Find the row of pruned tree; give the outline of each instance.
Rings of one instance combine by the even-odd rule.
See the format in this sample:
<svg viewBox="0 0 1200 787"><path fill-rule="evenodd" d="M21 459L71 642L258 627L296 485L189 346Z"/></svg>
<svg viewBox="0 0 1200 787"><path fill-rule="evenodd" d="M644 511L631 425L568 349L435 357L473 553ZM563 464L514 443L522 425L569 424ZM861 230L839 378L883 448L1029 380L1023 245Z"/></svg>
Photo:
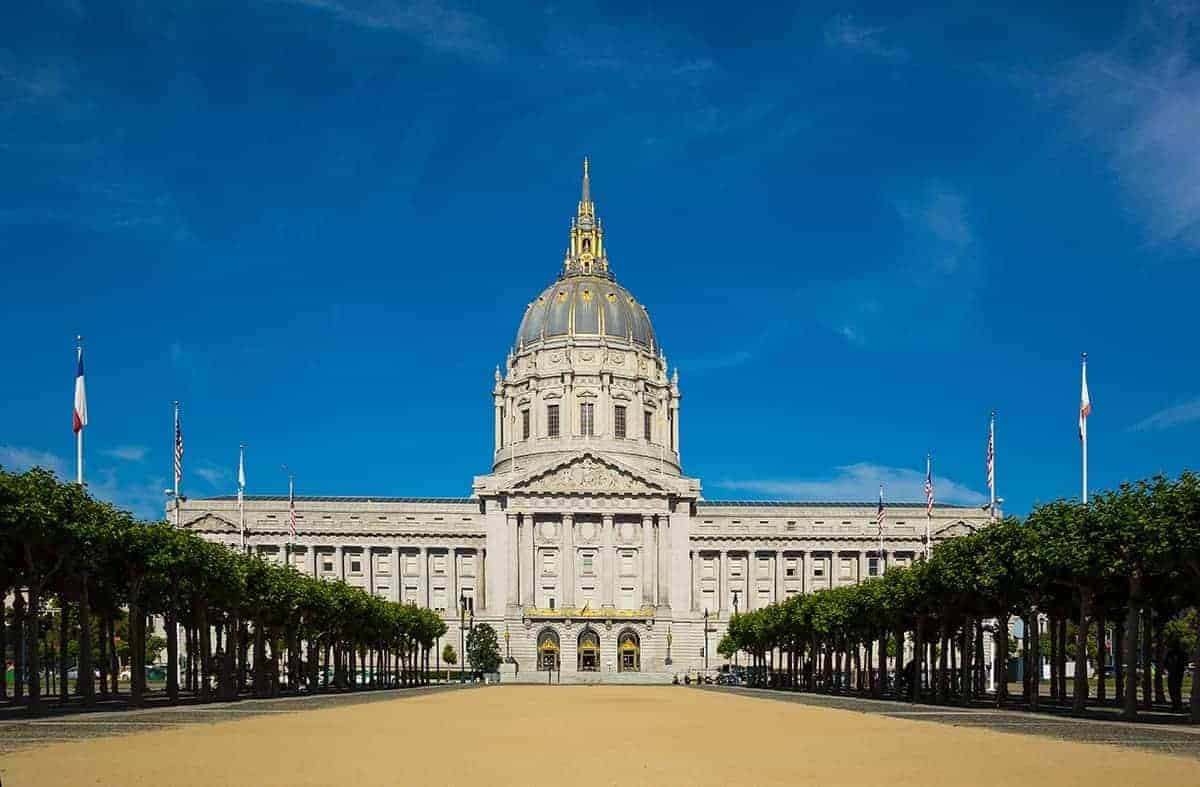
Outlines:
<svg viewBox="0 0 1200 787"><path fill-rule="evenodd" d="M13 698L37 712L43 699L37 642L48 618L58 623L59 654L77 653L75 691L86 705L118 691L117 622L126 617L130 698L141 705L147 691L147 631L155 618L162 620L166 642L166 692L172 703L186 690L206 699L234 699L244 692L267 697L279 692L282 684L297 690L406 685L426 679L431 651L447 625L431 610L384 601L343 583L320 581L283 566L209 542L160 522L143 522L109 504L92 499L79 485L60 482L44 469L12 474L0 468L0 653L11 653L14 670ZM69 699L68 658L59 658L61 699ZM0 699L10 694L6 672L0 669ZM184 664L180 663L180 632L186 639Z"/></svg>
<svg viewBox="0 0 1200 787"><path fill-rule="evenodd" d="M878 579L797 596L733 618L723 651L743 651L780 685L816 691L858 691L942 702L978 700L986 693L985 637L995 638L995 702L1008 703L1007 663L1016 643L1010 642L1010 623L1015 616L1023 620L1025 679L1021 700L1035 709L1040 701L1043 661L1050 660L1050 696L1081 711L1091 702L1109 702L1107 666L1111 659L1116 700L1126 718L1136 718L1139 708L1164 699L1164 673L1175 695L1189 656L1192 663L1191 720L1200 721L1200 543L1200 476L1188 471L1176 478L1156 477L1100 494L1087 503L1061 500L1036 507L1026 518L1006 517L974 533L938 544L929 559L889 569ZM1097 665L1095 693L1090 692L1088 663ZM1068 693L1066 663L1074 658L1073 686ZM888 670L888 653L902 669Z"/></svg>

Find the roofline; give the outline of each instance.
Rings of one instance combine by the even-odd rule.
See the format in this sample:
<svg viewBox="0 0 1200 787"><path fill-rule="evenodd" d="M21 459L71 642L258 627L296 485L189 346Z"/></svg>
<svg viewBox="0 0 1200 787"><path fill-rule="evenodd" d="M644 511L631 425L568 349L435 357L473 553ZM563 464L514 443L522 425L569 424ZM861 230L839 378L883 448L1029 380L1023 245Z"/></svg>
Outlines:
<svg viewBox="0 0 1200 787"><path fill-rule="evenodd" d="M293 499L297 502L353 502L376 503L425 503L448 504L478 504L480 498L472 497L401 497L379 496L306 496L297 495ZM243 495L245 502L284 502L289 499L288 495ZM193 501L237 501L237 495L221 495L219 496L199 498L188 498Z"/></svg>
<svg viewBox="0 0 1200 787"><path fill-rule="evenodd" d="M696 507L837 507L868 507L875 508L879 505L876 500L858 501L779 500L699 500ZM912 502L898 501L885 502L885 511L889 508L924 508L927 504L923 501ZM933 507L940 510L980 510L978 506L935 503Z"/></svg>

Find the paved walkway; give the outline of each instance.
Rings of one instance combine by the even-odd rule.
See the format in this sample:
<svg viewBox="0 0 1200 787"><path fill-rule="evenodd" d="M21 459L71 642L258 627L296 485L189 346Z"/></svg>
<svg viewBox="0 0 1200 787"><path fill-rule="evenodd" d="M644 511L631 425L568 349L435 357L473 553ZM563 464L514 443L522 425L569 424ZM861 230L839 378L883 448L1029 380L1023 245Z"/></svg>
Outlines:
<svg viewBox="0 0 1200 787"><path fill-rule="evenodd" d="M892 718L941 723L959 727L981 728L1002 732L1039 736L1080 743L1113 744L1185 756L1200 759L1200 727L1187 725L1147 724L1084 718L991 708L938 706L865 698L751 688L704 686L704 690L864 713Z"/></svg>
<svg viewBox="0 0 1200 787"><path fill-rule="evenodd" d="M0 755L32 745L102 737L171 728L192 724L210 724L272 714L288 714L304 711L366 704L440 692L460 690L459 684L284 697L269 699L245 699L228 703L221 702L111 711L102 710L53 715L36 719L10 717L0 721Z"/></svg>

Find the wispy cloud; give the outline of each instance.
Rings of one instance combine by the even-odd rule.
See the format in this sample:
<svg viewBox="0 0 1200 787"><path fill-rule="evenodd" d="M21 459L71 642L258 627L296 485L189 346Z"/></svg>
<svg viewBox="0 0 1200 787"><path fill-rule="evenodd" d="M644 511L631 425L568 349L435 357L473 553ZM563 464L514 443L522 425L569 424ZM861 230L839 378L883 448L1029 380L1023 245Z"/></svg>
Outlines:
<svg viewBox="0 0 1200 787"><path fill-rule="evenodd" d="M482 16L449 6L436 0L416 0L412 3L398 0L287 0L297 4L325 11L350 24L366 29L393 32L409 35L432 49L469 57L484 61L502 60L504 48L492 26Z"/></svg>
<svg viewBox="0 0 1200 787"><path fill-rule="evenodd" d="M853 14L846 13L836 15L827 22L824 29L824 39L827 47L849 54L871 56L896 61L907 61L910 56L908 50L903 47L885 42L882 37L887 28L859 23Z"/></svg>
<svg viewBox="0 0 1200 787"><path fill-rule="evenodd" d="M89 470L86 478L88 491L96 499L106 501L144 518L161 518L164 509L163 480L161 476L130 474L111 467L100 467L94 470ZM74 475L67 460L53 453L34 449L9 445L0 445L0 465L8 470L21 472L34 467L41 467L55 473L61 481L73 480Z"/></svg>
<svg viewBox="0 0 1200 787"><path fill-rule="evenodd" d="M210 464L206 464L198 467L194 470L195 474L206 481L210 485L217 488L228 485L232 476L230 469Z"/></svg>
<svg viewBox="0 0 1200 787"><path fill-rule="evenodd" d="M1158 411L1136 423L1132 428L1137 431L1161 431L1200 420L1200 397L1190 401Z"/></svg>
<svg viewBox="0 0 1200 787"><path fill-rule="evenodd" d="M925 182L916 193L906 195L895 200L896 210L925 248L921 256L938 273L954 273L971 261L976 243L975 234L968 216L966 197L950 183L934 178Z"/></svg>
<svg viewBox="0 0 1200 787"><path fill-rule="evenodd" d="M62 481L70 478L67 461L49 452L9 445L0 445L0 465L11 471L23 472L34 467L39 467L54 472Z"/></svg>
<svg viewBox="0 0 1200 787"><path fill-rule="evenodd" d="M143 461L148 452L148 447L144 446L120 446L102 451L104 455L121 460L133 462L139 462Z"/></svg>
<svg viewBox="0 0 1200 787"><path fill-rule="evenodd" d="M806 501L873 501L877 499L879 484L885 484L885 499L897 501L924 501L924 473L914 469L890 467L864 462L838 467L832 477L816 479L738 479L717 482L716 486L725 489ZM986 500L985 495L945 477L934 476L935 498L942 502L967 505L980 504Z"/></svg>
<svg viewBox="0 0 1200 787"><path fill-rule="evenodd" d="M1050 82L1049 94L1066 101L1077 132L1104 152L1119 187L1126 193L1130 212L1143 222L1148 241L1154 245L1177 244L1191 251L1200 250L1200 144L1200 67L1196 54L1200 45L1200 29L1196 3L1157 3L1145 6L1136 21L1117 44L1108 50L1089 52L1070 60Z"/></svg>

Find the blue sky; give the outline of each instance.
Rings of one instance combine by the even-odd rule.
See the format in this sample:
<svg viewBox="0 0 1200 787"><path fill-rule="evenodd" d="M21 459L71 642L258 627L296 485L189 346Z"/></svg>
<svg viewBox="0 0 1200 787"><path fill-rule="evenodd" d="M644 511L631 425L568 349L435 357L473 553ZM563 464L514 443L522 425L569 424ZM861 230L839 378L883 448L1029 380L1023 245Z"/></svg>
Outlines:
<svg viewBox="0 0 1200 787"><path fill-rule="evenodd" d="M579 2L504 8L429 0L286 0L160 4L107 1L0 8L0 252L5 294L0 319L0 465L46 464L70 474L74 334L86 335L91 424L87 431L88 477L95 492L148 516L160 511L170 472L172 399L183 400L188 495L232 493L238 442L247 442L248 491L281 493L288 463L303 494L464 495L491 459L491 374L510 346L526 303L556 275L577 195L581 157L593 157L593 190L617 277L647 306L684 391L681 444L685 466L712 498L871 499L882 480L893 498L919 499L925 451L933 450L939 499L968 503L982 499L987 412L998 410L998 487L1012 511L1079 492L1079 351L1091 354L1091 478L1094 488L1194 464L1200 417L1195 294L1200 281L1200 10L1193 2L1078 8L1029 2L984 9L915 4L696 5Z"/></svg>

